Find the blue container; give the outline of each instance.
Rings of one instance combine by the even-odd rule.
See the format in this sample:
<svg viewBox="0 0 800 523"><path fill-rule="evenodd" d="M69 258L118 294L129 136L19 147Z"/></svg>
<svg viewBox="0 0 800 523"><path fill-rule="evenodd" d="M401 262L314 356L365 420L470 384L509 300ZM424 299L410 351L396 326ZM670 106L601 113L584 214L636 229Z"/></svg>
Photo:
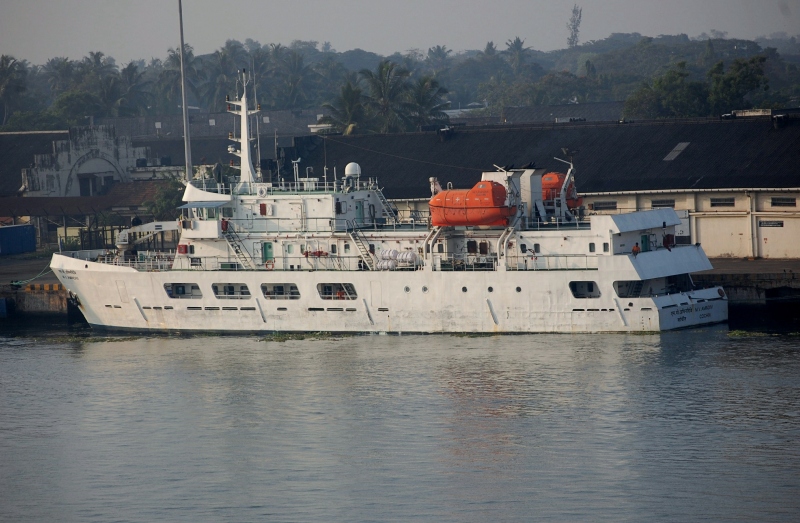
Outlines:
<svg viewBox="0 0 800 523"><path fill-rule="evenodd" d="M16 254L36 251L36 240L35 229L33 225L15 225L11 226L0 226L0 255Z"/></svg>

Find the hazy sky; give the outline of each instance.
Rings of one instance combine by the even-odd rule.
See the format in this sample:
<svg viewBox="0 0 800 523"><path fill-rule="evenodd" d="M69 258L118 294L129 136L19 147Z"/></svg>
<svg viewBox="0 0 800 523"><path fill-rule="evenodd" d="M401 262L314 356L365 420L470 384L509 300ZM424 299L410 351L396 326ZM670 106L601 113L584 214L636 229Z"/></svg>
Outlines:
<svg viewBox="0 0 800 523"><path fill-rule="evenodd" d="M384 54L416 48L424 51L437 44L453 50L480 49L490 40L503 49L506 41L518 36L536 50L564 49L568 33L566 27L574 2L583 8L580 42L604 38L613 32L637 32L648 36L685 33L691 37L714 29L728 32L728 37L751 39L780 31L793 35L800 35L800 0L304 0L284 1L262 0L183 0L185 38L198 55L212 52L230 39L289 44L293 39L329 41L337 52L357 48ZM78 60L91 51L102 51L122 64L132 59L165 58L168 48L179 46L177 0L0 0L0 52L38 64L58 55Z"/></svg>

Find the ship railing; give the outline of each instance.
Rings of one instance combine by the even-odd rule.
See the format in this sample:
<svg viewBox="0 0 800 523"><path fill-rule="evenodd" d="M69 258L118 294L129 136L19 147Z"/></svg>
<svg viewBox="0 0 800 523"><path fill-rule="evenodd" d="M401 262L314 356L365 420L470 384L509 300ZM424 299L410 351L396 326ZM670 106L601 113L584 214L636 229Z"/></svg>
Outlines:
<svg viewBox="0 0 800 523"><path fill-rule="evenodd" d="M525 230L540 230L544 231L551 230L568 230L589 229L591 228L591 224L588 218L573 220L554 219L551 221L541 221L534 218L525 217L522 222L520 229Z"/></svg>
<svg viewBox="0 0 800 523"><path fill-rule="evenodd" d="M450 255L434 254L433 259L434 269L438 271L492 271L496 270L497 264L497 258L493 255L485 255L459 254Z"/></svg>
<svg viewBox="0 0 800 523"><path fill-rule="evenodd" d="M256 271L278 271L282 272L303 271L364 271L369 269L361 257L354 253L347 253L343 255L324 253L320 251L309 251L307 255L280 256L258 263L254 263ZM245 267L233 256L198 256L178 256L170 267L174 270L218 271L252 271ZM389 264L376 270L411 271L422 269L422 259L415 263L398 263L389 268Z"/></svg>
<svg viewBox="0 0 800 523"><path fill-rule="evenodd" d="M197 188L209 192L224 194L259 196L263 197L271 195L289 193L344 193L365 190L380 190L376 179L371 178L366 180L334 180L328 181L312 179L301 179L297 182L284 180L273 182L236 183L236 179L229 179L229 183L219 183L212 179L191 180L191 184Z"/></svg>
<svg viewBox="0 0 800 523"><path fill-rule="evenodd" d="M224 218L240 236L245 236L249 233L281 233L304 232L314 233L335 232L345 232L354 228L364 231L427 230L429 227L427 219L423 218L419 219L410 218L402 222L386 223L384 219L376 217L374 221L369 217L350 221L343 219L323 217L317 218L300 216L291 218L282 218L267 216L258 216L246 219ZM191 229L192 220L186 220L186 228Z"/></svg>
<svg viewBox="0 0 800 523"><path fill-rule="evenodd" d="M546 271L559 270L598 270L598 257L594 255L572 254L561 254L555 255L545 254L528 253L523 255L511 255L506 257L507 270L526 271L533 271L542 270Z"/></svg>
<svg viewBox="0 0 800 523"><path fill-rule="evenodd" d="M123 267L129 267L143 272L164 271L172 268L175 257L175 252L156 252L145 251L130 255L125 255L109 254L98 257L95 261L105 264Z"/></svg>

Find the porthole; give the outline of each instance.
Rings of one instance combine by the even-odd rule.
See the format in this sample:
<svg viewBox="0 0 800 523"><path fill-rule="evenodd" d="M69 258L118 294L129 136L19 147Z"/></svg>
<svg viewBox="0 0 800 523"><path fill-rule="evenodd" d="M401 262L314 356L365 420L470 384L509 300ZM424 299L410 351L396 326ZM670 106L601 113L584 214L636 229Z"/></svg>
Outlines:
<svg viewBox="0 0 800 523"><path fill-rule="evenodd" d="M422 288L422 292L425 293L429 292L428 291L428 287L427 286L423 286Z"/></svg>
<svg viewBox="0 0 800 523"><path fill-rule="evenodd" d="M467 291L467 287L462 287L462 292L466 293Z"/></svg>
<svg viewBox="0 0 800 523"><path fill-rule="evenodd" d="M411 292L410 291L410 287L406 286L405 288L404 286L404 291L407 293Z"/></svg>
<svg viewBox="0 0 800 523"><path fill-rule="evenodd" d="M521 292L521 287L516 287L516 292L519 293Z"/></svg>
<svg viewBox="0 0 800 523"><path fill-rule="evenodd" d="M492 293L493 291L493 287L489 286L491 287L487 287L489 288L487 289L489 293Z"/></svg>

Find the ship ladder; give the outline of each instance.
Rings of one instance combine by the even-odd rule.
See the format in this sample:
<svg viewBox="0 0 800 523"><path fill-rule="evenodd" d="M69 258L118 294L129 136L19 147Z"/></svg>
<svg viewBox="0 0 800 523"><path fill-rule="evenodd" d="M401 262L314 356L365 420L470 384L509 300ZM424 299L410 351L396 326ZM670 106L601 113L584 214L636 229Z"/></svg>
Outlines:
<svg viewBox="0 0 800 523"><path fill-rule="evenodd" d="M372 254L370 253L368 244L366 239L356 226L354 221L348 221L349 226L348 234L358 249L361 258L369 270L374 271L375 269L375 260Z"/></svg>
<svg viewBox="0 0 800 523"><path fill-rule="evenodd" d="M241 241L236 233L230 225L223 233L228 243L233 250L241 266L246 269L253 270L254 268L251 257L248 255L242 247Z"/></svg>
<svg viewBox="0 0 800 523"><path fill-rule="evenodd" d="M381 190L377 190L376 193L382 205L383 209L383 216L387 218L396 223L398 218L396 209L390 204L383 194Z"/></svg>

